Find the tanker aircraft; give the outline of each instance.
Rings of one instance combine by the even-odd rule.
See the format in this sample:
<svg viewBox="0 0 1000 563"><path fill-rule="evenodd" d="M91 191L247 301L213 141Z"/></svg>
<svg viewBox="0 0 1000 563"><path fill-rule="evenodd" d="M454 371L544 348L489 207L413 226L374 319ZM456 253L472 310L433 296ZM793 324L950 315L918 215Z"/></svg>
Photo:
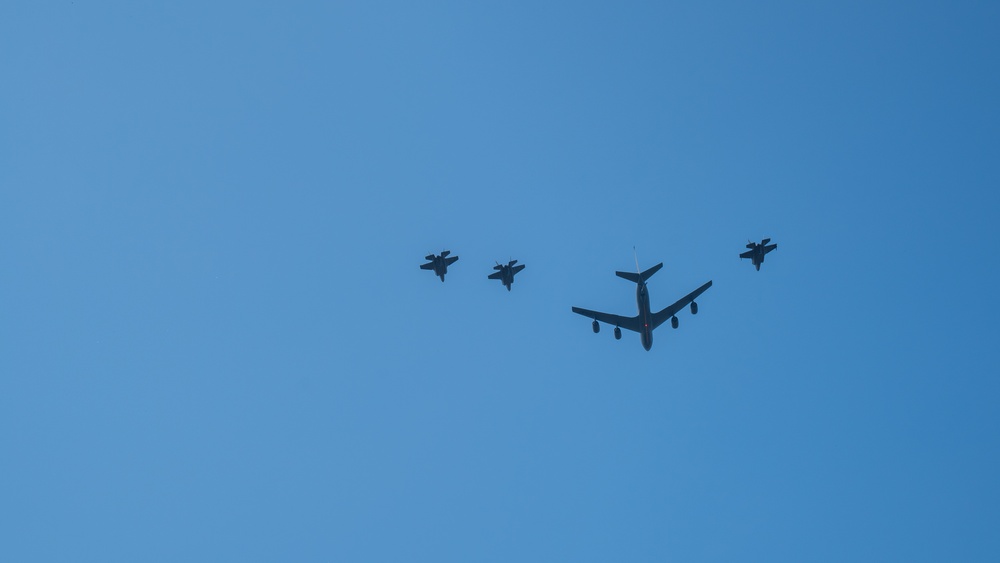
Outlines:
<svg viewBox="0 0 1000 563"><path fill-rule="evenodd" d="M631 317L627 317L572 307L573 312L593 319L592 328L594 333L598 333L600 329L599 321L615 326L614 335L616 339L621 339L621 328L640 333L642 346L649 352L652 345L653 330L669 319L673 327L678 329L679 323L676 314L689 304L692 315L698 313L698 306L694 300L712 285L711 280L674 303L656 313L651 312L646 281L664 265L660 263L643 272L639 272L637 263L637 273L616 271L616 275L637 284L636 294L638 315Z"/></svg>

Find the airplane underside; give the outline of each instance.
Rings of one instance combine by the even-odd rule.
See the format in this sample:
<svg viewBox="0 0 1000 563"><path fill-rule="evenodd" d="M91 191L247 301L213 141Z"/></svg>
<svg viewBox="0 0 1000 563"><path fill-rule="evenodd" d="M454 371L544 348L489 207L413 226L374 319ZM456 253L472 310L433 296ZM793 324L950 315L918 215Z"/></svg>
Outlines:
<svg viewBox="0 0 1000 563"><path fill-rule="evenodd" d="M594 333L600 333L600 322L614 327L614 338L619 341L622 336L622 329L638 332L643 349L650 351L653 342L652 333L655 328L668 320L674 329L678 329L679 323L676 314L690 305L691 314L698 314L698 307L695 299L713 285L711 280L667 307L654 313L650 309L649 295L645 281L662 267L661 263L643 272L619 272L615 273L620 277L636 283L636 298L638 313L635 317L628 317L576 307L570 308L573 312L592 319L592 329Z"/></svg>

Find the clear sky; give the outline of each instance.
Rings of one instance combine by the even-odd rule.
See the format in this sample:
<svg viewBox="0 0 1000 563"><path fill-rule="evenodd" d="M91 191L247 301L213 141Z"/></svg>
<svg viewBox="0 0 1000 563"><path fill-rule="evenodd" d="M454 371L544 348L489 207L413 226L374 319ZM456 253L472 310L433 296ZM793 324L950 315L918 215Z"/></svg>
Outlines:
<svg viewBox="0 0 1000 563"><path fill-rule="evenodd" d="M995 561L1000 559L1000 414L997 229L1000 212L1000 9L995 2L178 2L62 0L0 3L0 561L580 561ZM712 279L698 312L657 329L650 353L631 332L618 342L569 307L635 314L634 285L613 275L634 268L633 245L643 269L664 262L648 286L656 310ZM444 283L418 268L424 255L447 249L460 256ZM748 238L779 243L759 273L737 258ZM526 263L511 293L487 278L495 259Z"/></svg>

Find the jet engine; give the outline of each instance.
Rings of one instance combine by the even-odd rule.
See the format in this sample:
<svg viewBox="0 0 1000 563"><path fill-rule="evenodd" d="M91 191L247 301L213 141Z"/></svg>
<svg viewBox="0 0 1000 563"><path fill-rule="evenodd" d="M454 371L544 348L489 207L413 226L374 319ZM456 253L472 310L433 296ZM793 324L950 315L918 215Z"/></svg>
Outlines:
<svg viewBox="0 0 1000 563"><path fill-rule="evenodd" d="M698 306L696 302L692 302L690 306L691 313L693 314L697 314L698 312Z"/></svg>
<svg viewBox="0 0 1000 563"><path fill-rule="evenodd" d="M594 333L599 333L600 329L600 325L599 325L598 321L594 320L592 324L592 329Z"/></svg>
<svg viewBox="0 0 1000 563"><path fill-rule="evenodd" d="M616 326L614 330L614 336L616 340L620 340L622 336L622 333L620 328Z"/></svg>
<svg viewBox="0 0 1000 563"><path fill-rule="evenodd" d="M674 316L671 318L671 322L672 328L677 329L679 325L679 321L677 317L675 316Z"/></svg>

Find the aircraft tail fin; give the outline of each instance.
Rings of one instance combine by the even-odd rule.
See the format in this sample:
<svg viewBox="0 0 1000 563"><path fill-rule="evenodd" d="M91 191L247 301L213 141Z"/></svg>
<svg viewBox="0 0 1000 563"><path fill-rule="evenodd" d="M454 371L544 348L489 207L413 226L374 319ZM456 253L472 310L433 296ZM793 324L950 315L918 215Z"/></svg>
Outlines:
<svg viewBox="0 0 1000 563"><path fill-rule="evenodd" d="M616 275L620 277L636 283L643 283L659 270L663 266L662 262L641 273L623 272L617 270Z"/></svg>

